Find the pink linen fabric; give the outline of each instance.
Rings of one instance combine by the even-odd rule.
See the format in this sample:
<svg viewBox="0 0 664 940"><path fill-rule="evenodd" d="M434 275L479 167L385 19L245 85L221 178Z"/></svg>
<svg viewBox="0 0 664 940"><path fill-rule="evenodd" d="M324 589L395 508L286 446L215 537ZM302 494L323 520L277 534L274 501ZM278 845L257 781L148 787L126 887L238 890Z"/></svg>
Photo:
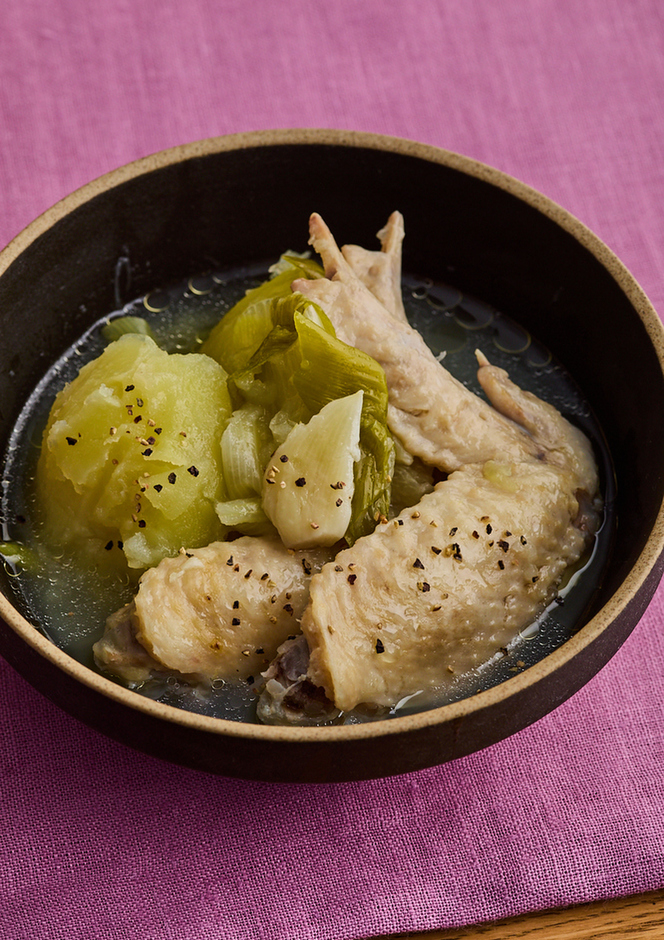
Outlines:
<svg viewBox="0 0 664 940"><path fill-rule="evenodd" d="M457 762L402 777L356 784L285 786L219 779L143 757L87 729L52 706L0 660L0 936L9 940L221 940L356 940L381 934L459 926L533 910L664 888L664 590L660 589L632 637L594 680L551 715L507 741ZM407 137L454 150L506 170L564 205L605 240L636 276L659 311L664 311L664 8L658 0L496 0L330 0L326 3L222 0L107 0L25 0L0 8L0 246L65 194L118 165L175 144L221 134L275 127L340 127Z"/></svg>

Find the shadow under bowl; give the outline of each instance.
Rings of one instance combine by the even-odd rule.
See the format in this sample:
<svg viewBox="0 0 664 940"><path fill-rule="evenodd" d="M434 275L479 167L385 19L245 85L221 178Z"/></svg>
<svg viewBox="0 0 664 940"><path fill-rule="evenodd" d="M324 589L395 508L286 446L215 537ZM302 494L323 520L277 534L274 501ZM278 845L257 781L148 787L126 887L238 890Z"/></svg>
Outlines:
<svg viewBox="0 0 664 940"><path fill-rule="evenodd" d="M290 130L247 134L202 141L160 153L114 171L69 196L30 225L0 255L0 439L5 445L22 406L46 370L91 324L129 300L219 264L227 268L276 259L285 246L301 246L310 211L320 211L339 241L373 245L377 228L396 207L405 215L404 270L449 282L506 313L545 344L575 378L603 428L616 472L616 541L590 610L577 633L535 665L494 687L451 704L399 718L358 725L317 728L268 727L201 716L147 699L107 680L60 650L18 612L8 577L0 575L0 652L33 686L73 716L131 747L179 764L217 774L274 781L334 781L371 778L412 771L461 757L505 738L547 714L583 686L610 659L637 624L657 586L664 566L664 434L664 329L641 288L608 248L577 220L547 198L501 172L458 155L405 140L358 133L321 130Z"/></svg>

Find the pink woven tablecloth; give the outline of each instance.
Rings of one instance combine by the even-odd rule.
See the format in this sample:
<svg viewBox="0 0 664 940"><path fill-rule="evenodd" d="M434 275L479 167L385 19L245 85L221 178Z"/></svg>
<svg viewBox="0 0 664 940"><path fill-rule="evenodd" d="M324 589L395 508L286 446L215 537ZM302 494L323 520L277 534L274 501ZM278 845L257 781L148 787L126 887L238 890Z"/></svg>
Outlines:
<svg viewBox="0 0 664 940"><path fill-rule="evenodd" d="M661 588L636 631L610 664L576 696L545 719L511 739L461 761L400 778L349 785L279 786L213 778L141 756L92 732L60 712L0 661L0 936L9 940L152 940L334 940L466 924L532 910L664 887L664 592ZM213 135L272 127L343 127L412 138L470 155L519 177L559 202L597 232L629 267L659 310L664 311L664 112L664 7L659 0L499 0L329 0L324 4L262 0L139 0L22 0L0 8L0 243L4 244L34 217L67 193L109 169L168 146Z"/></svg>

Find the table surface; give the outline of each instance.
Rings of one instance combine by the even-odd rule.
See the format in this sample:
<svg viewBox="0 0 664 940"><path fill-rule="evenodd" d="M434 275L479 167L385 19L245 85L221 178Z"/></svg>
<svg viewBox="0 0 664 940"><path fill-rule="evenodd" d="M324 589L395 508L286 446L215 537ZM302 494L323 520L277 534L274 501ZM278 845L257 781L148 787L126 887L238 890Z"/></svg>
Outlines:
<svg viewBox="0 0 664 940"><path fill-rule="evenodd" d="M352 940L408 934L413 938L528 937L660 936L664 885L664 588L660 587L637 629L613 660L573 699L516 737L449 765L394 779L314 787L287 787L212 778L141 756L83 727L43 699L0 659L0 936L13 940L222 940ZM107 0L23 0L0 11L0 247L59 199L107 171L170 146L214 136L269 128L328 127L371 132L417 140L470 156L521 179L568 209L606 242L640 282L656 309L664 312L664 7L659 0L500 0L331 0L326 3L223 0Z"/></svg>
<svg viewBox="0 0 664 940"><path fill-rule="evenodd" d="M658 891L579 906L529 914L496 922L450 930L402 934L403 940L517 940L604 940L623 940L627 937L634 936L648 940L660 940L664 927L664 891Z"/></svg>

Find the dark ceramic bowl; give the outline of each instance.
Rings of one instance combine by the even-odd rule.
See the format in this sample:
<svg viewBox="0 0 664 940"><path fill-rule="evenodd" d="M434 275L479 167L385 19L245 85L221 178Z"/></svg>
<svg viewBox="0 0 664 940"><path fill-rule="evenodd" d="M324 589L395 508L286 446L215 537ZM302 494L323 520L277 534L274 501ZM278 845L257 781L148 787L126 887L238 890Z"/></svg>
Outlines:
<svg viewBox="0 0 664 940"><path fill-rule="evenodd" d="M453 270L454 284L510 315L552 350L579 383L605 431L616 475L616 538L597 593L577 633L534 665L493 687L451 704L405 717L352 726L315 728L266 727L205 717L148 700L101 677L57 648L18 612L7 577L0 600L0 651L31 684L68 712L118 741L166 760L223 775L282 781L330 781L369 778L410 771L461 757L508 736L545 715L584 685L612 656L637 624L659 581L663 563L664 423L663 328L639 286L606 246L574 218L540 194L496 170L448 152L402 140L345 132L307 130L258 133L209 140L163 152L113 172L74 193L34 222L0 254L0 440L6 442L22 405L46 369L90 324L128 300L220 263L228 267L275 258L286 246L301 246L309 212L320 211L340 240L373 246L376 228L398 207L408 222L403 269L445 281Z"/></svg>

